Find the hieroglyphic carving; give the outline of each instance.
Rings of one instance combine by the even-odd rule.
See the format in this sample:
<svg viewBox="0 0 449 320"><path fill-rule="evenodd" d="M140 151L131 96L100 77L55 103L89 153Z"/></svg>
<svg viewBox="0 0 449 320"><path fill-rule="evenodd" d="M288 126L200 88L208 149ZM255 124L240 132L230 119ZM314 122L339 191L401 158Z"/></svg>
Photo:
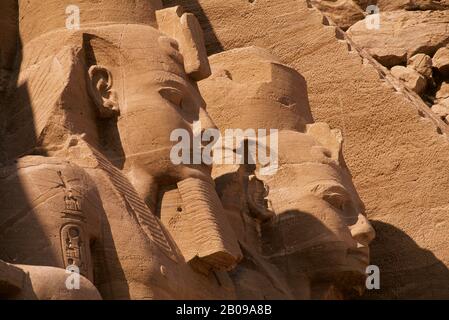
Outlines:
<svg viewBox="0 0 449 320"><path fill-rule="evenodd" d="M79 200L73 193L72 189L69 184L64 177L61 171L58 171L57 173L61 181L62 186L64 191L64 196L65 210L62 212L69 214L81 215L82 217L82 211L81 204Z"/></svg>
<svg viewBox="0 0 449 320"><path fill-rule="evenodd" d="M80 270L81 275L87 275L89 269L88 264L90 260L87 247L89 244L85 235L83 229L79 224L70 223L63 226L61 230L61 238L63 253L65 260L66 268L72 265L76 265Z"/></svg>
<svg viewBox="0 0 449 320"><path fill-rule="evenodd" d="M73 188L64 176L61 171L57 171L64 193L64 210L61 212L63 220L68 221L61 227L60 236L64 263L66 268L72 265L76 265L79 269L81 274L85 276L89 276L91 264L90 249L90 245L84 231L84 226L86 222L86 217L83 212L81 202L78 196L74 196ZM78 188L82 188L80 185Z"/></svg>

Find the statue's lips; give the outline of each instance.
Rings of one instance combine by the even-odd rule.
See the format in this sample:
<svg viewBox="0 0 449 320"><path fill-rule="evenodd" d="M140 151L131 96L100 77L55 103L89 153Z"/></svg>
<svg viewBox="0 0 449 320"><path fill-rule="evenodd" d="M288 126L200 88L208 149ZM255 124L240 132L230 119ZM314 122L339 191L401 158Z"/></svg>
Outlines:
<svg viewBox="0 0 449 320"><path fill-rule="evenodd" d="M212 183L212 179L211 175L212 169L212 165L208 165L203 162L199 164L173 164L169 156L170 154L171 146L169 146L142 152L136 152L126 156L125 159L128 163L129 168L133 165L139 167L149 169L157 166L161 166L159 172L168 175L176 176L178 181L180 181L189 178L195 178ZM158 172L151 172L151 173L158 177ZM122 159L124 158L117 158L113 160Z"/></svg>

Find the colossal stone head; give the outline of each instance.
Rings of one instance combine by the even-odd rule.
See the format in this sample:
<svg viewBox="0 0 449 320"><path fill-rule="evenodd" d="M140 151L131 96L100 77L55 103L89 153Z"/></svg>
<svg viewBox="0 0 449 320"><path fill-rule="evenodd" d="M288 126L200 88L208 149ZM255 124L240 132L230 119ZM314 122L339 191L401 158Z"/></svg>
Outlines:
<svg viewBox="0 0 449 320"><path fill-rule="evenodd" d="M193 15L183 12L180 7L162 9L159 0L137 0L133 1L111 0L93 2L89 0L53 0L44 6L39 2L19 1L20 33L23 44L22 60L18 74L18 87L7 115L9 120L3 145L7 151L5 162L27 154L62 157L71 146L71 136L80 137L123 172L114 172L113 181L121 180L118 186L128 191L135 188L138 193L130 196L138 201L139 209L149 207L149 212L162 218L166 217L166 212L158 212L159 206L166 191L181 189L179 193L183 200L179 208L193 215L192 221L202 234L186 223L184 257L188 262L200 260L198 269L207 273L214 268L231 268L237 263L240 254L238 245L226 227L226 221L219 220L221 205L214 192L209 165L178 165L171 162L170 151L177 142L170 139L173 131L183 129L192 137L194 122L201 120L203 129L213 126L204 109L204 104L195 82L210 75L210 70L200 27ZM148 259L155 258L151 251L145 253ZM177 209L170 200L168 210ZM78 158L88 155L79 153ZM124 172L128 179L121 176Z"/></svg>
<svg viewBox="0 0 449 320"><path fill-rule="evenodd" d="M277 129L278 148L271 150L267 144L268 153L276 153L278 161L278 170L271 175L261 175L260 165L251 165L247 163L238 169L234 166L220 166L214 169L218 191L226 209L233 211L240 209L256 220L260 228L263 255L279 268L285 276L296 297L304 297L304 286L310 285L310 297L319 299L343 297L361 291L364 285L365 271L369 261L369 244L376 234L364 214L364 207L355 189L342 155L342 138L339 130L331 130L327 124L313 122L308 105L305 80L294 70L283 65L260 49L244 48L210 57L213 73L212 78L200 82L200 88L206 100L208 112L222 131L229 128ZM234 221L239 219L230 215L236 229L247 230ZM269 81L260 81L262 74L269 75ZM224 178L233 174L240 178L234 179ZM252 86L264 89L251 91ZM244 198L239 197L238 193L244 194ZM242 112L243 118L237 117ZM247 149L248 154L254 153Z"/></svg>
<svg viewBox="0 0 449 320"><path fill-rule="evenodd" d="M92 49L88 54L88 90L100 117L109 119L109 137L116 135L120 144L111 145L112 150L120 150L114 160L123 161L124 170L136 170L141 174L145 174L157 179L171 179L175 182L194 176L206 179L210 175L209 168L202 166L184 166L174 165L170 158L170 151L175 143L170 140L172 131L183 129L193 136L192 128L194 122L200 120L205 129L214 126L204 110L204 102L194 82L185 71L184 59L177 42L151 27L133 25L107 27L103 35L98 32L94 35L84 34L84 39Z"/></svg>
<svg viewBox="0 0 449 320"><path fill-rule="evenodd" d="M211 169L204 166L173 166L170 160L170 149L176 143L169 140L171 132L176 129L186 129L191 135L193 122L201 119L204 130L213 125L204 110L204 103L196 86L196 81L209 75L210 71L201 31L193 15L185 13L178 7L156 11L162 7L159 0L118 1L112 0L100 2L55 0L48 3L44 13L40 3L25 1L19 2L20 34L23 44L23 54L14 104L10 109L10 121L5 133L10 137L3 142L11 158L40 149L39 153L47 153L58 149L69 134L84 134L87 142L103 151L119 167L158 179L172 179L176 182L187 177L196 176L206 179ZM67 29L66 24L79 11L79 28ZM21 142L16 144L8 142L18 136L22 136ZM98 11L103 12L98 19Z"/></svg>
<svg viewBox="0 0 449 320"><path fill-rule="evenodd" d="M347 170L341 162L340 135L338 131L330 130L326 124L317 123L308 126L308 132L280 131L279 136L279 168L276 174L271 176L257 176L252 183L258 184L267 190L265 200L268 209L276 215L261 225L264 255L288 275L292 282L306 274L310 280L312 298L338 298L359 293L363 290L366 268L369 264L369 245L376 233L364 214L364 207L358 196Z"/></svg>

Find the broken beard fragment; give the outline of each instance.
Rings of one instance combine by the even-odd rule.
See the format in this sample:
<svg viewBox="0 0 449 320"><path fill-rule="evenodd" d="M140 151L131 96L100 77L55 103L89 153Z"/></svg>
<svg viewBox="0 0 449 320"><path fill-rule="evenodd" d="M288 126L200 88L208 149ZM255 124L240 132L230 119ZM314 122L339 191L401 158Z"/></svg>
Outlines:
<svg viewBox="0 0 449 320"><path fill-rule="evenodd" d="M243 255L235 238L234 232L230 226L219 198L216 194L210 192L213 187L212 182L190 178L177 183L177 189L165 193L161 203L161 219L168 227L185 258L196 270L206 274L213 270L231 270L237 265Z"/></svg>

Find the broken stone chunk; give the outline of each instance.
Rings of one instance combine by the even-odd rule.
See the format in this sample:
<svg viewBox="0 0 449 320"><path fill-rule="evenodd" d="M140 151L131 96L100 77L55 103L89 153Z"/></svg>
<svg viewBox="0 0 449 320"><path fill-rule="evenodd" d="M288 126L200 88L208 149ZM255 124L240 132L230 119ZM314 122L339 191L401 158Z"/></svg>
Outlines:
<svg viewBox="0 0 449 320"><path fill-rule="evenodd" d="M449 48L445 47L438 49L433 58L433 66L437 68L443 75L449 76Z"/></svg>
<svg viewBox="0 0 449 320"><path fill-rule="evenodd" d="M419 94L423 93L426 88L427 84L425 77L412 68L401 66L396 66L391 69L392 75L398 79L404 82L405 86Z"/></svg>
<svg viewBox="0 0 449 320"><path fill-rule="evenodd" d="M449 1L445 0L412 0L414 1L406 0L378 0L377 3L381 11L407 10L447 10L449 7Z"/></svg>
<svg viewBox="0 0 449 320"><path fill-rule="evenodd" d="M412 68L422 75L428 79L432 78L432 58L425 54L421 53L413 56L408 60L408 67Z"/></svg>
<svg viewBox="0 0 449 320"><path fill-rule="evenodd" d="M438 89L437 93L436 94L436 99L439 100L443 100L449 98L449 83L447 82L443 82Z"/></svg>
<svg viewBox="0 0 449 320"><path fill-rule="evenodd" d="M446 118L449 114L449 106L440 104L435 104L437 105L432 106L431 110L437 115L441 117L442 118Z"/></svg>

